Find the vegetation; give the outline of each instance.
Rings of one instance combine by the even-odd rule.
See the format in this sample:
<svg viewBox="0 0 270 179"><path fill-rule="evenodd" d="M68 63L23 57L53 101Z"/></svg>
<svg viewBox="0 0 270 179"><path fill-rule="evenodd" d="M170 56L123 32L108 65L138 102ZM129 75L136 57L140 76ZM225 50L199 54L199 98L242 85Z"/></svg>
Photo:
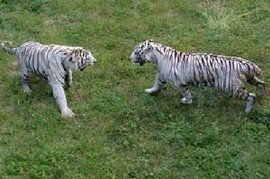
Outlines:
<svg viewBox="0 0 270 179"><path fill-rule="evenodd" d="M82 46L91 50L98 61L97 65L80 72L74 73L74 85L70 90L66 91L69 105L76 114L74 119L62 119L55 103L51 90L45 82L35 77L30 80L33 92L30 96L23 93L15 58L0 51L0 174L3 178L166 178L270 178L270 136L267 127L270 121L270 95L268 90L264 98L258 98L254 111L249 115L243 114L245 102L235 100L212 88L200 87L191 87L195 98L193 105L181 105L178 93L168 86L164 92L156 96L147 95L144 90L153 84L155 70L151 64L142 68L131 64L129 58L134 46L145 39L151 38L158 42L168 45L182 51L203 52L239 56L250 60L261 66L264 72L261 78L265 81L268 89L270 78L270 32L270 0L241 0L237 1L227 0L212 1L190 0L137 0L75 0L1 0L0 5L0 41L8 40L17 45L32 40L47 44L58 44ZM251 86L250 91L256 91Z"/></svg>

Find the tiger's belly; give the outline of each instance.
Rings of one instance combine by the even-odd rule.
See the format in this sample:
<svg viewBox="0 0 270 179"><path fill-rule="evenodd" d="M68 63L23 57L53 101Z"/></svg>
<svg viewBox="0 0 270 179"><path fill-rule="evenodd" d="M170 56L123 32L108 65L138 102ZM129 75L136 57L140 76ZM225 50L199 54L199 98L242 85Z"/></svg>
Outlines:
<svg viewBox="0 0 270 179"><path fill-rule="evenodd" d="M31 66L28 66L28 70L30 73L35 75L39 77L49 83L52 81L58 82L62 84L63 85L65 84L65 80L66 72L56 68L49 69L51 68L44 67L38 66L40 67L35 66L29 67Z"/></svg>
<svg viewBox="0 0 270 179"><path fill-rule="evenodd" d="M201 86L215 87L219 87L218 79L214 79L216 78L214 76L209 74L205 75L197 73L184 73L182 74L174 72L172 73L161 73L162 78L168 83L175 89L177 90L181 87L180 86L186 85Z"/></svg>

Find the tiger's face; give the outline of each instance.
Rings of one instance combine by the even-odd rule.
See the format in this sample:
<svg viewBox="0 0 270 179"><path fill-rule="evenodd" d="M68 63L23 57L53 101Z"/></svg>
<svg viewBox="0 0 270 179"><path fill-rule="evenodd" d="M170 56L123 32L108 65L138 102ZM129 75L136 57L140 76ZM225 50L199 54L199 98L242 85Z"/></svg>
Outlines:
<svg viewBox="0 0 270 179"><path fill-rule="evenodd" d="M140 43L140 44L135 47L130 57L132 63L134 64L139 63L142 67L146 62L150 62L150 59L148 59L148 56L152 49L151 42L152 42L154 41L150 40L150 39L145 41Z"/></svg>
<svg viewBox="0 0 270 179"><path fill-rule="evenodd" d="M87 66L93 65L97 62L93 55L92 56L91 52L87 51L84 49L80 47L76 47L72 53L72 55L71 62L75 64L80 71L84 70Z"/></svg>
<svg viewBox="0 0 270 179"><path fill-rule="evenodd" d="M81 61L80 65L79 63L78 66L81 71L85 69L87 66L92 65L93 65L97 62L93 55L92 56L91 52L87 51L84 50L82 54Z"/></svg>

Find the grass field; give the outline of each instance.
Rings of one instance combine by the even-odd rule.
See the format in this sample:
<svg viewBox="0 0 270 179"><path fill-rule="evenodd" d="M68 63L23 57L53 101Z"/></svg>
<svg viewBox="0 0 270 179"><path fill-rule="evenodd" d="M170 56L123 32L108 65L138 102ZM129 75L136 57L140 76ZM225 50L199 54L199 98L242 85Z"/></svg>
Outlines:
<svg viewBox="0 0 270 179"><path fill-rule="evenodd" d="M62 119L54 101L51 89L43 80L33 77L30 82L33 91L31 95L25 95L22 91L18 70L14 57L0 51L0 178L173 178L270 178L270 135L267 126L270 122L270 94L268 89L265 98L258 98L254 111L249 115L243 114L245 102L235 100L212 88L191 88L195 98L193 104L188 106L180 104L180 95L169 86L164 92L156 96L147 95L144 90L153 84L156 69L151 65L141 67L132 65L128 57L136 44L148 38L186 52L203 52L239 56L249 59L259 65L263 70L262 78L269 89L270 78L270 0L264 0L215 1L187 0L133 0L15 0L0 0L0 41L8 40L17 45L32 40L47 44L54 43L58 44L82 46L91 50L98 61L98 64L83 71L74 73L74 85L66 92L70 108L77 114L74 119ZM250 91L256 91L251 86Z"/></svg>

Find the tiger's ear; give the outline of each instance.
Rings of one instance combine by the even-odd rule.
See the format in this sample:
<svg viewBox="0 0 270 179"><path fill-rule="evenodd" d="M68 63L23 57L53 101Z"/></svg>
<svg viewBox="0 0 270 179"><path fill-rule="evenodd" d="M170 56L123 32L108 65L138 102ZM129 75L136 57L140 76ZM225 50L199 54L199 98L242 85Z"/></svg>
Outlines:
<svg viewBox="0 0 270 179"><path fill-rule="evenodd" d="M148 39L149 43L151 42L155 42L154 41L153 39Z"/></svg>
<svg viewBox="0 0 270 179"><path fill-rule="evenodd" d="M77 46L74 48L78 50L83 50L83 47Z"/></svg>
<svg viewBox="0 0 270 179"><path fill-rule="evenodd" d="M75 47L73 51L74 52L77 54L82 52L83 48L81 47Z"/></svg>
<svg viewBox="0 0 270 179"><path fill-rule="evenodd" d="M81 47L74 47L70 53L70 57L69 61L72 62L76 62L83 50L83 48Z"/></svg>
<svg viewBox="0 0 270 179"><path fill-rule="evenodd" d="M153 46L149 43L145 46L144 51L145 53L146 51L146 53L152 50L153 50Z"/></svg>
<svg viewBox="0 0 270 179"><path fill-rule="evenodd" d="M155 42L151 39L147 39L146 41L145 39L146 44L148 45L153 42Z"/></svg>

